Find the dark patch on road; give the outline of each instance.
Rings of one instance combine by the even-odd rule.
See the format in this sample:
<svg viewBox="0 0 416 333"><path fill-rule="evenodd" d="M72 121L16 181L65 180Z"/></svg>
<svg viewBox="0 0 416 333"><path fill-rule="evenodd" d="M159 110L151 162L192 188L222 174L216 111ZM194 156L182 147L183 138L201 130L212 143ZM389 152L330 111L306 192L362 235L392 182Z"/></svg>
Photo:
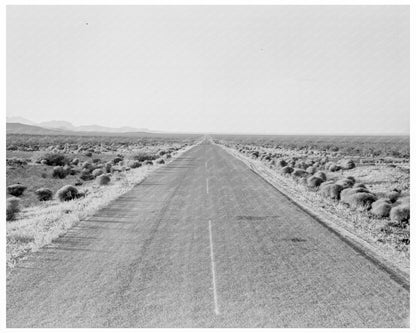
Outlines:
<svg viewBox="0 0 416 333"><path fill-rule="evenodd" d="M278 218L278 216L277 215L267 216L256 216L245 215L241 216L236 216L237 220L255 221L259 221L266 220L272 218Z"/></svg>

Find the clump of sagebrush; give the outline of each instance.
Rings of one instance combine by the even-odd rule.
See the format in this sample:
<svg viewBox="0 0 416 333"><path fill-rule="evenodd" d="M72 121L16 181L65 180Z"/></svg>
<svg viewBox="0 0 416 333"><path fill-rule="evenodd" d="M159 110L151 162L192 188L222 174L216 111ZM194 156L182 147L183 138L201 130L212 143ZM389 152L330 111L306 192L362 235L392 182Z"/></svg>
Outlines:
<svg viewBox="0 0 416 333"><path fill-rule="evenodd" d="M111 173L112 171L112 164L109 162L108 162L104 164L104 168L106 173Z"/></svg>
<svg viewBox="0 0 416 333"><path fill-rule="evenodd" d="M103 174L104 173L102 169L96 169L92 171L92 176L95 178Z"/></svg>
<svg viewBox="0 0 416 333"><path fill-rule="evenodd" d="M161 164L165 164L165 161L162 159L160 159L156 161L158 162L156 163Z"/></svg>
<svg viewBox="0 0 416 333"><path fill-rule="evenodd" d="M79 176L81 180L86 181L94 179L94 177L90 171L91 170L86 169L82 169L84 170L81 170L81 172Z"/></svg>
<svg viewBox="0 0 416 333"><path fill-rule="evenodd" d="M153 165L153 161L145 161L145 165Z"/></svg>
<svg viewBox="0 0 416 333"><path fill-rule="evenodd" d="M93 166L90 162L86 161L81 165L82 170L83 169L87 169L90 170L94 167Z"/></svg>
<svg viewBox="0 0 416 333"><path fill-rule="evenodd" d="M326 170L330 171L331 172L335 172L340 170L341 168L340 166L332 162L328 162L325 166Z"/></svg>
<svg viewBox="0 0 416 333"><path fill-rule="evenodd" d="M323 183L322 183L320 187L320 192L322 196L335 200L339 200L340 198L340 194L343 189L342 185L337 184L332 181L327 181Z"/></svg>
<svg viewBox="0 0 416 333"><path fill-rule="evenodd" d="M347 205L352 208L370 208L373 202L375 202L377 199L376 195L375 195L364 188L359 187L357 188L347 188L341 191L341 202Z"/></svg>
<svg viewBox="0 0 416 333"><path fill-rule="evenodd" d="M51 166L64 166L64 165L69 163L69 159L63 154L59 153L46 153L42 155L39 160L44 164Z"/></svg>
<svg viewBox="0 0 416 333"><path fill-rule="evenodd" d="M338 162L342 169L347 170L349 170L355 168L355 164L353 160L349 159L347 160L342 160Z"/></svg>
<svg viewBox="0 0 416 333"><path fill-rule="evenodd" d="M399 198L401 194L401 191L396 189L395 189L391 191L386 194L386 197L393 203L395 203Z"/></svg>
<svg viewBox="0 0 416 333"><path fill-rule="evenodd" d="M324 181L323 179L314 175L307 178L307 183L308 187L313 188L318 188Z"/></svg>
<svg viewBox="0 0 416 333"><path fill-rule="evenodd" d="M375 216L379 218L388 217L390 213L392 206L391 202L387 199L378 199L378 200L371 204L371 213Z"/></svg>
<svg viewBox="0 0 416 333"><path fill-rule="evenodd" d="M28 164L28 163L25 159L16 157L10 157L12 158L7 158L6 161L7 166L18 166L22 167Z"/></svg>
<svg viewBox="0 0 416 333"><path fill-rule="evenodd" d="M156 159L159 157L156 155L142 152L133 156L133 159L138 161L141 162L148 160L151 161Z"/></svg>
<svg viewBox="0 0 416 333"><path fill-rule="evenodd" d="M324 181L328 180L327 179L326 174L324 172L320 171L317 172L313 175L320 178Z"/></svg>
<svg viewBox="0 0 416 333"><path fill-rule="evenodd" d="M10 221L15 219L15 215L20 211L19 205L20 199L16 198L8 198L6 201L6 221Z"/></svg>
<svg viewBox="0 0 416 333"><path fill-rule="evenodd" d="M411 202L406 199L404 199L396 206L391 209L390 214L390 219L393 221L401 223L408 223L410 219L410 203Z"/></svg>
<svg viewBox="0 0 416 333"><path fill-rule="evenodd" d="M66 175L67 175L62 166L56 166L53 168L52 177L57 178L58 178L62 179L66 177Z"/></svg>
<svg viewBox="0 0 416 333"><path fill-rule="evenodd" d="M310 166L306 169L306 173L307 172L312 175L315 174L316 170L316 167L312 166Z"/></svg>
<svg viewBox="0 0 416 333"><path fill-rule="evenodd" d="M62 201L67 201L72 200L78 198L78 195L79 193L77 188L71 185L65 185L57 191L56 195L59 200Z"/></svg>
<svg viewBox="0 0 416 333"><path fill-rule="evenodd" d="M129 167L133 169L138 168L142 166L142 163L137 161L131 161L128 165Z"/></svg>
<svg viewBox="0 0 416 333"><path fill-rule="evenodd" d="M292 175L296 177L304 177L307 173L304 169L298 168L297 168L293 170Z"/></svg>
<svg viewBox="0 0 416 333"><path fill-rule="evenodd" d="M47 188L41 188L37 190L36 189L35 193L40 201L47 201L52 199L53 194L51 190Z"/></svg>
<svg viewBox="0 0 416 333"><path fill-rule="evenodd" d="M355 183L355 179L352 177L346 177L348 178L343 178L336 181L336 184L341 185L344 189L353 187L353 186Z"/></svg>
<svg viewBox="0 0 416 333"><path fill-rule="evenodd" d="M14 185L9 185L7 188L8 193L11 195L18 197L22 195L24 195L23 194L27 187L21 184L12 184Z"/></svg>
<svg viewBox="0 0 416 333"><path fill-rule="evenodd" d="M79 164L80 160L78 158L74 158L71 162L71 164L75 165L75 166Z"/></svg>
<svg viewBox="0 0 416 333"><path fill-rule="evenodd" d="M293 168L289 166L285 166L281 169L281 173L284 174L291 174L293 172Z"/></svg>
<svg viewBox="0 0 416 333"><path fill-rule="evenodd" d="M111 180L110 176L106 174L102 174L97 177L97 181L98 185L105 185L109 184L110 180Z"/></svg>
<svg viewBox="0 0 416 333"><path fill-rule="evenodd" d="M285 160L281 159L279 160L278 160L276 164L277 166L282 168L286 166L287 166L287 162Z"/></svg>

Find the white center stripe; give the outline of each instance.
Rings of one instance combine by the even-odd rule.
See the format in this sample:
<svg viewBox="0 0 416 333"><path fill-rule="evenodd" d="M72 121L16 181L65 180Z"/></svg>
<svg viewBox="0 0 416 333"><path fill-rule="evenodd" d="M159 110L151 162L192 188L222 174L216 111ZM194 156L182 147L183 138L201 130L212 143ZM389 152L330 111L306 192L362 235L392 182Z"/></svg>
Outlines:
<svg viewBox="0 0 416 333"><path fill-rule="evenodd" d="M214 254L213 244L212 237L212 233L211 220L209 220L209 228L210 248L211 261L212 277L213 290L214 304L214 310L216 315L220 315L217 298L216 281L215 265Z"/></svg>
<svg viewBox="0 0 416 333"><path fill-rule="evenodd" d="M209 193L209 189L208 178L206 180L206 193L208 194Z"/></svg>

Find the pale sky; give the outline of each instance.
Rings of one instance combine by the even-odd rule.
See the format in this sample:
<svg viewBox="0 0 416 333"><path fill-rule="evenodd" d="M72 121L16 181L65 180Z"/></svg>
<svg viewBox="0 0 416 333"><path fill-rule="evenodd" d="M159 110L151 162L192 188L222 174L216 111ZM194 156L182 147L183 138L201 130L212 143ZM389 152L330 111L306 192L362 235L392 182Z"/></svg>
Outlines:
<svg viewBox="0 0 416 333"><path fill-rule="evenodd" d="M406 6L119 6L7 6L7 116L23 116L35 121L65 120L77 125L95 124L114 127L129 126L168 131L289 134L409 134L409 10Z"/></svg>

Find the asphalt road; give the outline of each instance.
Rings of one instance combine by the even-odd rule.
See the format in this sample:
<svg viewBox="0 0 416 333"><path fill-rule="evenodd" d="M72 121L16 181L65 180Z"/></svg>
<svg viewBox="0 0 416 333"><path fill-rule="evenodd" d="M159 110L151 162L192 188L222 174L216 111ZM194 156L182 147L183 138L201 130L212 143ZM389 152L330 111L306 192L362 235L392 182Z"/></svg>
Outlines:
<svg viewBox="0 0 416 333"><path fill-rule="evenodd" d="M7 282L7 327L400 327L409 325L409 292L391 279L389 275L313 219L248 169L246 165L217 146L207 143L195 147L171 163L156 171L143 182L89 219L80 223L51 245L32 255L12 271Z"/></svg>

